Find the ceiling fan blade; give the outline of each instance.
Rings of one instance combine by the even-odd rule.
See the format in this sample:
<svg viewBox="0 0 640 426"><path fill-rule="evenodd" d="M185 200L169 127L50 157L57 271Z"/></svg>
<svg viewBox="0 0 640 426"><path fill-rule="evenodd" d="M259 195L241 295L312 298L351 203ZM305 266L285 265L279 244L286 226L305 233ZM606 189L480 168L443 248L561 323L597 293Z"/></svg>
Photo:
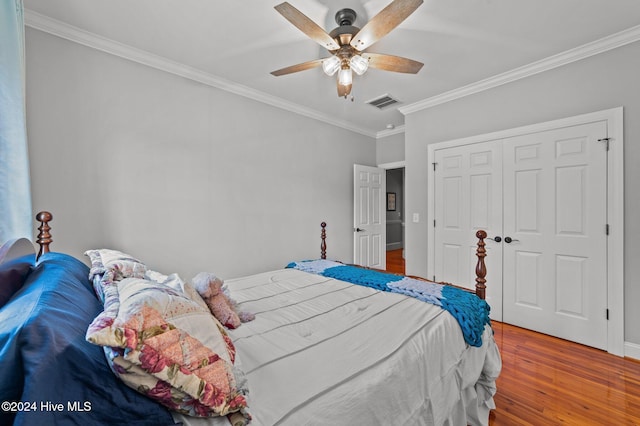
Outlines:
<svg viewBox="0 0 640 426"><path fill-rule="evenodd" d="M389 71L405 73L416 74L423 67L423 63L406 58L397 56L365 52L362 56L369 59L369 67Z"/></svg>
<svg viewBox="0 0 640 426"><path fill-rule="evenodd" d="M423 2L423 0L395 0L380 12L369 21L353 38L350 44L357 50L362 51L378 41L396 27L417 9Z"/></svg>
<svg viewBox="0 0 640 426"><path fill-rule="evenodd" d="M314 41L330 51L336 50L340 47L322 28L301 12L287 2L285 2L274 7L280 14Z"/></svg>
<svg viewBox="0 0 640 426"><path fill-rule="evenodd" d="M283 68L272 72L270 73L275 76L279 76L289 74L306 70L321 66L324 59L316 59L318 60L313 60Z"/></svg>

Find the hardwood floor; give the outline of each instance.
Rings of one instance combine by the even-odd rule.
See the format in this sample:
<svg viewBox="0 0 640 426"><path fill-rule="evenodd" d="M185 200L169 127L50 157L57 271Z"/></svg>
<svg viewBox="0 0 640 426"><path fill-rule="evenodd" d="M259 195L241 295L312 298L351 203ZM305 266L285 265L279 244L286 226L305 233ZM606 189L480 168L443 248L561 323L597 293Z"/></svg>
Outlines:
<svg viewBox="0 0 640 426"><path fill-rule="evenodd" d="M495 397L497 408L491 415L490 426L511 425L640 425L640 361L614 356L603 351L494 321L493 326L496 340L500 348L503 364L502 372L497 382L498 391Z"/></svg>
<svg viewBox="0 0 640 426"><path fill-rule="evenodd" d="M496 409L491 412L490 426L521 425L543 426L548 425L640 425L640 361L618 357L596 349L502 323L492 321L496 341L500 349L503 363L502 373L497 382ZM387 271L397 273L406 273L402 250L387 251Z"/></svg>
<svg viewBox="0 0 640 426"><path fill-rule="evenodd" d="M404 274L405 272L405 261L403 257L402 258L403 249L399 249L397 250L390 250L386 251L386 270L390 272Z"/></svg>

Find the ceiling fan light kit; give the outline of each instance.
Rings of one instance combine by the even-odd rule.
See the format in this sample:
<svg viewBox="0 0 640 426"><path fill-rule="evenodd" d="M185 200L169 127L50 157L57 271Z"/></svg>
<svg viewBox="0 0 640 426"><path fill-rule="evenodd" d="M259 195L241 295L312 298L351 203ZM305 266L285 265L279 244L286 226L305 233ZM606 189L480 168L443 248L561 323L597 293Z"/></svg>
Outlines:
<svg viewBox="0 0 640 426"><path fill-rule="evenodd" d="M340 59L335 56L331 56L331 57L324 59L322 63L323 69L326 75L331 76L332 76L340 69L341 63Z"/></svg>
<svg viewBox="0 0 640 426"><path fill-rule="evenodd" d="M352 84L353 79L352 75L352 71L350 67L346 66L347 67L342 67L338 75L338 84L343 86L347 86Z"/></svg>
<svg viewBox="0 0 640 426"><path fill-rule="evenodd" d="M287 2L275 6L276 10L284 17L313 40L328 50L332 56L324 59L314 60L291 66L270 73L275 76L285 75L321 66L325 74L332 76L337 72L337 86L338 96L346 98L351 91L354 71L357 75L363 75L369 67L389 71L415 74L422 68L423 64L413 60L396 56L373 53L362 54L364 50L386 35L408 17L422 4L424 0L394 0L371 20L361 29L352 25L357 16L355 11L347 8L339 10L334 17L339 26L328 33L309 18Z"/></svg>
<svg viewBox="0 0 640 426"><path fill-rule="evenodd" d="M359 75L363 75L367 71L369 64L369 60L364 58L360 55L355 55L350 58L349 63L350 68Z"/></svg>

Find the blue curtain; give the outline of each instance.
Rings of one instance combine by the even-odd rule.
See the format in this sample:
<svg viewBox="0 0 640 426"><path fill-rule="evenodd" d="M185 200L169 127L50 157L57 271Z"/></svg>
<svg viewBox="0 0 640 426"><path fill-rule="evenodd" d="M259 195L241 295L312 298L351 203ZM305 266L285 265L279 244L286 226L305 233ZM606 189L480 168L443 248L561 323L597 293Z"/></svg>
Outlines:
<svg viewBox="0 0 640 426"><path fill-rule="evenodd" d="M25 103L25 53L23 0L0 0L0 244L8 240L21 237L32 238L32 219L28 155L26 134Z"/></svg>

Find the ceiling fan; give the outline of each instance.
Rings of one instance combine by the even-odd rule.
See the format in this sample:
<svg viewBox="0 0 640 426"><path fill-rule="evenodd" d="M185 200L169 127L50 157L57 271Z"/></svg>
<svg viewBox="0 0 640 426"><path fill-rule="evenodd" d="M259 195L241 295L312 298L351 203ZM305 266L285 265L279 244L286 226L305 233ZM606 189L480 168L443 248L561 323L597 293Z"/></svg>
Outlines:
<svg viewBox="0 0 640 426"><path fill-rule="evenodd" d="M313 40L328 50L331 56L294 65L271 72L274 76L285 75L322 66L325 73L330 76L338 72L337 85L338 96L346 98L351 92L353 75L352 71L361 76L370 67L388 71L416 74L422 67L422 63L407 58L363 51L390 32L409 16L422 4L424 0L394 0L375 16L361 29L352 25L355 21L357 15L355 11L347 8L339 10L334 17L339 26L328 33L304 14L287 2L275 6L276 10L285 18Z"/></svg>

